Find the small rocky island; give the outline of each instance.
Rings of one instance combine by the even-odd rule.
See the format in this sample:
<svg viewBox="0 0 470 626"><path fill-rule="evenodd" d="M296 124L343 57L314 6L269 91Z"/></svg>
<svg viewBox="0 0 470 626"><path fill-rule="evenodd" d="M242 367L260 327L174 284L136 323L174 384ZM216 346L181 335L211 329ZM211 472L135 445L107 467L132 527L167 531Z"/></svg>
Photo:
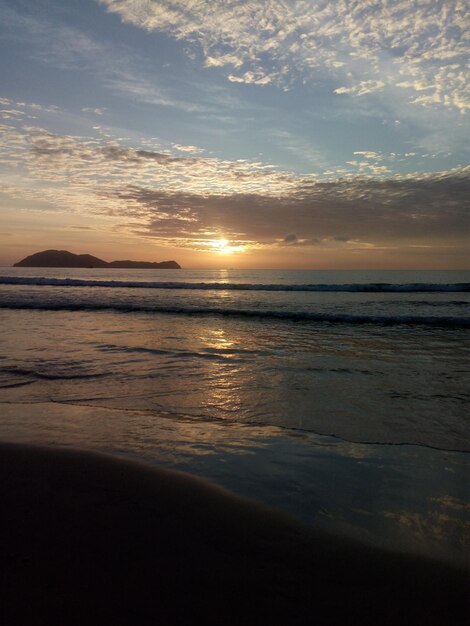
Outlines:
<svg viewBox="0 0 470 626"><path fill-rule="evenodd" d="M60 250L46 250L29 256L14 264L14 267L39 267L62 268L106 268L129 269L181 269L180 265L175 261L152 262L123 260L108 262L88 254L75 254L68 251Z"/></svg>

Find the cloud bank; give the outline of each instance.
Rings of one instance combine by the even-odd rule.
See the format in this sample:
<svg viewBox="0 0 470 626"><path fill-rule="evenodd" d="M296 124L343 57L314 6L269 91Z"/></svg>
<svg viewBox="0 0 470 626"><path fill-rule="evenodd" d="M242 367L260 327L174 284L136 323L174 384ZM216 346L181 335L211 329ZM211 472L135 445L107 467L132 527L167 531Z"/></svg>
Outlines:
<svg viewBox="0 0 470 626"><path fill-rule="evenodd" d="M215 237L223 236L236 246L251 248L270 246L353 246L366 248L407 245L423 246L432 245L452 246L466 238L470 208L470 167L435 173L387 177L361 175L333 180L322 180L313 176L298 176L278 170L261 162L233 161L196 156L176 155L126 146L118 141L54 134L43 128L3 124L0 128L0 144L4 173L1 180L4 190L13 198L45 202L61 211L116 216L124 229L141 236L157 239L163 245L179 246L200 250L209 249ZM365 159L377 158L377 153L357 151Z"/></svg>

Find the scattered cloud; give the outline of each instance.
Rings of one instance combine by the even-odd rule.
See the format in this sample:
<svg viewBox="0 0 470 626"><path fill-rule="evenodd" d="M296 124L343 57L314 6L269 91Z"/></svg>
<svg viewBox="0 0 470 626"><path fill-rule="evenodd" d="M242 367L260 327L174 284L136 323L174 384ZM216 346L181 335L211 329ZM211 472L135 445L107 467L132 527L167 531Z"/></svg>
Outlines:
<svg viewBox="0 0 470 626"><path fill-rule="evenodd" d="M105 108L95 107L97 108L89 107L85 107L80 110L83 112L87 112L92 113L96 115L101 116L105 113L107 109Z"/></svg>
<svg viewBox="0 0 470 626"><path fill-rule="evenodd" d="M24 116L24 112L19 110L11 109L1 109L0 112L0 117L3 119L13 119Z"/></svg>
<svg viewBox="0 0 470 626"><path fill-rule="evenodd" d="M381 80L364 80L366 81L361 81L357 84L350 87L341 87L334 90L335 94L351 94L361 96L383 90L385 86L385 82Z"/></svg>
<svg viewBox="0 0 470 626"><path fill-rule="evenodd" d="M272 82L272 77L262 72L258 71L255 72L251 71L247 71L242 76L238 76L231 74L228 75L228 80L232 82L241 83L260 85L266 85Z"/></svg>
<svg viewBox="0 0 470 626"><path fill-rule="evenodd" d="M0 110L0 118L5 119L14 119L18 120L22 118L34 119L36 117L35 113L57 113L60 111L59 107L52 105L47 105L29 102L17 101L13 99L4 97L0 97L0 106L9 107Z"/></svg>
<svg viewBox="0 0 470 626"><path fill-rule="evenodd" d="M172 145L175 150L185 153L189 153L196 154L204 152L205 150L196 146L173 143Z"/></svg>
<svg viewBox="0 0 470 626"><path fill-rule="evenodd" d="M205 63L205 67L222 67L226 65L230 65L234 67L239 67L244 63L237 56L229 54L222 54L218 56L206 56Z"/></svg>
<svg viewBox="0 0 470 626"><path fill-rule="evenodd" d="M335 93L362 96L386 89L409 89L411 104L446 107L465 112L470 108L470 100L467 63L470 10L464 0L447 0L443 3L424 0L385 3L380 0L339 0L329 3L318 0L305 1L281 0L244 0L233 3L217 0L208 3L195 0L96 0L110 12L118 14L123 21L149 31L159 31L186 42L189 54L194 58L202 54L205 67L234 68L226 74L230 81L260 85L274 84L287 89L294 82L314 81L325 74L339 81Z"/></svg>
<svg viewBox="0 0 470 626"><path fill-rule="evenodd" d="M372 151L356 151L352 154L362 156L367 159L371 159L382 160L383 158L379 153Z"/></svg>
<svg viewBox="0 0 470 626"><path fill-rule="evenodd" d="M119 141L54 134L40 127L4 125L0 127L0 150L5 162L5 189L11 196L29 199L39 198L60 211L110 215L120 219L122 226L142 236L156 238L163 244L205 249L219 231L235 246L321 245L366 248L395 245L402 241L414 246L427 245L429 241L451 246L466 233L470 208L470 167L429 174L409 174L405 176L378 177L374 174L372 158L380 158L376 152L360 151L369 167L355 175L324 182L313 176L298 176L278 170L261 162L225 160L200 156L182 156L124 146Z"/></svg>

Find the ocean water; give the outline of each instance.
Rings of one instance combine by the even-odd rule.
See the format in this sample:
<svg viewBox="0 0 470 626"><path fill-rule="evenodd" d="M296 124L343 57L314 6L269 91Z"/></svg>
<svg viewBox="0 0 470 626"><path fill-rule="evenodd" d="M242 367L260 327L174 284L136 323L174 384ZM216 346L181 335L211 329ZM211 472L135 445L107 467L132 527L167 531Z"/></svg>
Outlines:
<svg viewBox="0 0 470 626"><path fill-rule="evenodd" d="M83 446L141 458L211 478L240 493L293 513L310 524L403 550L420 551L461 563L470 545L469 403L470 272L251 271L227 270L222 271L0 268L0 315L2 334L0 361L0 438Z"/></svg>

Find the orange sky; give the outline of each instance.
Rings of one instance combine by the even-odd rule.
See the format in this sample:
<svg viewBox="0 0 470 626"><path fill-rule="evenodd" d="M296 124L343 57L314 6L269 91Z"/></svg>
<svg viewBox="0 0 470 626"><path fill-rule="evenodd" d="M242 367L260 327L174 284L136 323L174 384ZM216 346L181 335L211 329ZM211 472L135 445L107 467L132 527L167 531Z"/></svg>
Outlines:
<svg viewBox="0 0 470 626"><path fill-rule="evenodd" d="M4 3L0 8L0 56L9 61L0 65L0 265L10 265L30 254L47 249L63 249L113 260L177 261L185 268L366 268L375 269L464 268L469 266L470 168L469 164L468 6L458 0L442 2L376 2L272 1L187 3L183 0L101 0L79 3L46 0Z"/></svg>

